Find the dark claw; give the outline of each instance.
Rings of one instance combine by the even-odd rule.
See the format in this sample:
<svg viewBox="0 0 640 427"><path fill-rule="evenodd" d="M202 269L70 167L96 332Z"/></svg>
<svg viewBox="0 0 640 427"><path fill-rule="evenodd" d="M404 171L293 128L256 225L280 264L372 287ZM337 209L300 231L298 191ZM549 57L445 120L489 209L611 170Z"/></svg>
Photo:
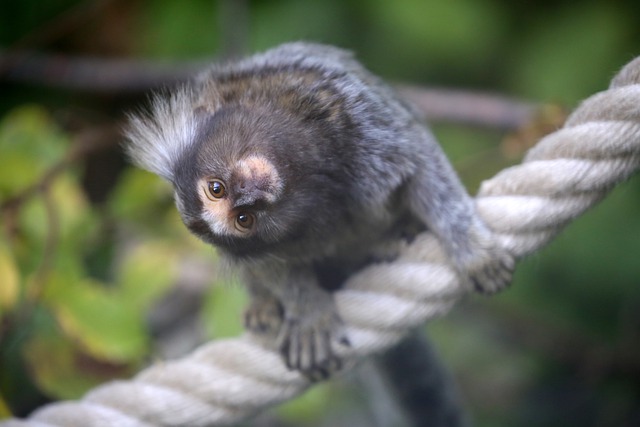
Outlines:
<svg viewBox="0 0 640 427"><path fill-rule="evenodd" d="M506 257L495 257L493 261L485 264L479 269L475 268L466 272L468 278L475 291L481 294L488 295L492 295L502 290L508 286L512 278L514 266L512 258ZM463 269L462 273L465 273Z"/></svg>
<svg viewBox="0 0 640 427"><path fill-rule="evenodd" d="M348 337L346 336L342 336L339 341L339 343L345 346L350 347L352 346L350 341Z"/></svg>
<svg viewBox="0 0 640 427"><path fill-rule="evenodd" d="M308 371L303 371L303 373L309 380L313 382L317 382L325 380L330 376L329 372L326 368L318 367Z"/></svg>
<svg viewBox="0 0 640 427"><path fill-rule="evenodd" d="M476 292L483 294L485 294L487 293L483 286L481 284L476 277L471 277L471 280L473 284L473 286Z"/></svg>
<svg viewBox="0 0 640 427"><path fill-rule="evenodd" d="M331 331L312 326L307 329L302 326L301 322L296 319L285 319L282 325L277 338L277 346L284 359L286 367L290 370L298 370L311 381L319 381L327 379L332 373L341 369L343 362L333 354L331 345L332 341ZM350 342L343 334L339 334L334 340L344 345L351 346Z"/></svg>

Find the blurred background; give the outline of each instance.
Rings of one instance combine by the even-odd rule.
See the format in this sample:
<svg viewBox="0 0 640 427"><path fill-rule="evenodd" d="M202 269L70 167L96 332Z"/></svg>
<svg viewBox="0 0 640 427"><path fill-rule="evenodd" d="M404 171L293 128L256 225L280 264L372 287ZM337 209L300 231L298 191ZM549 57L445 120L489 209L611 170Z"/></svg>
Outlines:
<svg viewBox="0 0 640 427"><path fill-rule="evenodd" d="M242 288L217 272L215 251L189 235L177 217L169 186L156 177L131 167L121 152L119 134L126 112L144 107L150 89L179 80L213 60L265 49L286 41L305 39L351 48L368 68L390 81L429 89L450 110L442 115L431 114L434 131L472 193L482 180L519 161L529 145L561 124L564 116L582 99L604 88L618 69L640 53L640 3L634 0L597 1L415 0L188 0L1 0L0 5L0 347L0 417L27 414L48 401L77 398L96 384L115 378L128 378L153 361L180 356L205 340L239 334L244 296ZM606 200L567 228L552 244L520 265L511 289L492 298L470 297L444 318L431 322L425 328L442 360L450 369L470 420L477 426L639 426L640 420L640 183L637 177L617 188ZM298 399L245 424L267 426L407 426L385 402L384 388L367 369L317 387ZM482 116L484 103L478 103L476 121L457 118L452 93L467 106L478 93L521 115L494 120Z"/></svg>

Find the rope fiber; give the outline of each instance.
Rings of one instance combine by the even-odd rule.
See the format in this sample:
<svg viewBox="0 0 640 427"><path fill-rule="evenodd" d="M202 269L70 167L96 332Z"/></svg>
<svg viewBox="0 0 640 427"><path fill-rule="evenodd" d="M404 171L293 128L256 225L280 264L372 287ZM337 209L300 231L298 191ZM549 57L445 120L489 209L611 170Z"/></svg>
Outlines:
<svg viewBox="0 0 640 427"><path fill-rule="evenodd" d="M517 260L543 247L572 220L601 200L617 184L628 178L638 170L640 162L640 56L622 69L613 79L610 88L585 100L568 119L564 127L542 139L526 156L522 164L508 168L482 184L476 200L479 213L496 234L500 242ZM279 354L254 336L246 334L237 338L210 342L181 359L154 364L129 381L114 381L95 388L78 401L52 403L38 410L25 420L11 420L0 423L0 427L87 427L216 426L233 424L266 408L296 397L312 384L297 372L287 370ZM400 341L410 329L445 313L468 291L457 277L434 236L425 232L403 249L399 258L391 263L372 265L350 278L342 289L335 293L336 305L346 325L352 347L335 349L350 366L365 356L387 349Z"/></svg>

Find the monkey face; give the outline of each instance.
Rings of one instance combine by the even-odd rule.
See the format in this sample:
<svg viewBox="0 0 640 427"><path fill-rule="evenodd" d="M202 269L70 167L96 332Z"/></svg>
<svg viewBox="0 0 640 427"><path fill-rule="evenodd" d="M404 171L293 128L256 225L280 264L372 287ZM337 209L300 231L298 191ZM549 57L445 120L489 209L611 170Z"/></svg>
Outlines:
<svg viewBox="0 0 640 427"><path fill-rule="evenodd" d="M245 238L255 234L258 227L258 217L264 217L263 212L277 202L282 191L283 185L276 168L268 159L255 155L237 161L226 178L211 176L200 178L196 184L199 199L202 205L202 212L201 216L207 223L212 232L217 235Z"/></svg>
<svg viewBox="0 0 640 427"><path fill-rule="evenodd" d="M235 258L253 259L272 255L281 259L307 259L330 253L337 245L335 240L344 238L353 225L363 223L359 209L353 209L352 153L319 117L300 116L288 110L253 106L226 105L220 108L193 107L180 97L191 97L190 92L180 92L167 104L157 104L155 120L137 116L128 136L138 144L132 146L131 153L139 164L163 176L174 185L176 203L184 223L199 238L218 247Z"/></svg>
<svg viewBox="0 0 640 427"><path fill-rule="evenodd" d="M220 111L200 122L200 128L194 142L175 164L172 171L176 202L184 222L191 231L206 242L214 244L236 257L255 257L277 248L284 249L283 242L295 240L300 228L305 228L308 221L308 208L299 201L301 197L308 198L309 192L302 190L303 179L291 179L291 145L287 142L289 137L276 129L278 123L273 116L255 115L232 110Z"/></svg>
<svg viewBox="0 0 640 427"><path fill-rule="evenodd" d="M174 183L176 202L184 222L191 231L202 239L240 257L254 255L264 248L281 240L288 226L286 216L281 215L281 210L286 208L288 202L282 200L285 184L273 162L263 155L254 153L233 161L217 162L207 162L185 170L185 174L177 174L179 179Z"/></svg>

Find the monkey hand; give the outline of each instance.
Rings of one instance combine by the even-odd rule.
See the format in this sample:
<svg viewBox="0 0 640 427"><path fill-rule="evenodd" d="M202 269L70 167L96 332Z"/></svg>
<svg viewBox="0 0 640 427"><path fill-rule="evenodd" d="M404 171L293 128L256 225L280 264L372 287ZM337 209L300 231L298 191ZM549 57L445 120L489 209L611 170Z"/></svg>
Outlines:
<svg viewBox="0 0 640 427"><path fill-rule="evenodd" d="M278 333L277 344L289 369L299 370L312 381L317 381L325 379L333 373L341 369L341 360L333 353L332 344L350 345L344 330L344 326L336 311L334 303L329 292L312 292L302 303L286 306L282 327Z"/></svg>
<svg viewBox="0 0 640 427"><path fill-rule="evenodd" d="M511 282L515 265L515 261L512 255L505 250L499 247L492 233L483 226L479 226L470 233L469 245L464 252L462 256L457 259L458 269L465 276L476 291L483 294L492 294L502 290L508 286Z"/></svg>

